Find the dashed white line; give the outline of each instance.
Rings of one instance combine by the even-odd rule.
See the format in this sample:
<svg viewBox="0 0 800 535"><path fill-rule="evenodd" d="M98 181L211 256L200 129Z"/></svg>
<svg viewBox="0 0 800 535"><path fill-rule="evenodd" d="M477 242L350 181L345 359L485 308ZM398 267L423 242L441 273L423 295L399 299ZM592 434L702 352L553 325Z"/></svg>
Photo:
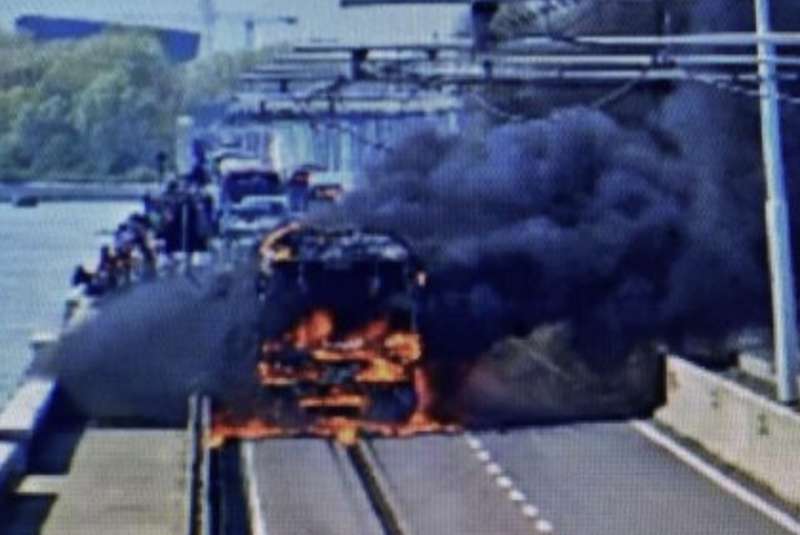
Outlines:
<svg viewBox="0 0 800 535"><path fill-rule="evenodd" d="M534 506L530 504L525 504L521 509L523 515L529 518L536 518L539 514L539 509Z"/></svg>
<svg viewBox="0 0 800 535"><path fill-rule="evenodd" d="M494 462L489 464L486 467L486 472L490 475L496 476L502 474L503 472L502 468L496 463Z"/></svg>
<svg viewBox="0 0 800 535"><path fill-rule="evenodd" d="M506 476L502 476L500 477L499 477L495 480L497 484L500 488L506 489L510 489L513 485L513 483L511 479Z"/></svg>
<svg viewBox="0 0 800 535"><path fill-rule="evenodd" d="M505 474L503 469L497 462L490 462L492 457L489 451L485 449L481 441L469 433L465 437L468 445L475 453L477 459L486 465L485 469L488 474L493 477L495 484L500 488L508 491L508 497L511 502L519 506L521 514L529 520L535 521L534 528L538 533L548 534L553 532L553 525L549 521L539 518L539 509L527 501L527 497L521 491L516 488L512 479Z"/></svg>
<svg viewBox="0 0 800 535"><path fill-rule="evenodd" d="M467 443L470 448L474 450L477 450L482 449L482 445L481 441L470 434L469 433L466 437Z"/></svg>
<svg viewBox="0 0 800 535"><path fill-rule="evenodd" d="M523 502L527 500L526 496L520 491L517 489L512 489L509 493L509 498L514 502Z"/></svg>
<svg viewBox="0 0 800 535"><path fill-rule="evenodd" d="M786 513L772 505L701 458L660 431L650 423L642 421L634 421L629 424L652 442L668 451L681 461L724 490L763 514L786 530L794 535L800 535L800 523Z"/></svg>

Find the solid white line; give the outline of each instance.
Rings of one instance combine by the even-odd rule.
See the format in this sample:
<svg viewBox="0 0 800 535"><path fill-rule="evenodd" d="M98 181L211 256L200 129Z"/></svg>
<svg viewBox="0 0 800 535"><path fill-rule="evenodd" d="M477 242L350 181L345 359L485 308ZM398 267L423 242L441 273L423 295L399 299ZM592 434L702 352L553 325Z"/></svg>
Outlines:
<svg viewBox="0 0 800 535"><path fill-rule="evenodd" d="M668 451L680 460L721 488L764 515L794 535L800 535L800 523L788 514L774 506L736 481L732 479L691 451L660 431L650 423L642 421L634 421L629 424L652 442Z"/></svg>
<svg viewBox="0 0 800 535"><path fill-rule="evenodd" d="M250 525L253 535L268 535L265 519L259 497L258 483L255 470L254 459L254 444L251 440L243 444L243 453L245 464L245 473L247 476L247 504L250 515Z"/></svg>

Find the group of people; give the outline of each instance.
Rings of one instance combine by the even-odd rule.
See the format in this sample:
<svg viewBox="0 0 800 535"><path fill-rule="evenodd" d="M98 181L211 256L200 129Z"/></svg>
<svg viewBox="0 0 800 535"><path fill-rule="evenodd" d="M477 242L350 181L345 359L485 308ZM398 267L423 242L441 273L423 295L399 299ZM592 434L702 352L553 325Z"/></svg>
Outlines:
<svg viewBox="0 0 800 535"><path fill-rule="evenodd" d="M163 194L158 197L145 197L145 211L152 223L155 237L162 245L161 249L170 261L176 252L184 252L188 254L207 251L210 237L216 232L218 223L213 200L203 187L188 182L182 186L172 180L167 186Z"/></svg>
<svg viewBox="0 0 800 535"><path fill-rule="evenodd" d="M170 180L158 195L145 194L142 210L129 216L114 232L113 243L101 246L96 268L92 271L80 266L76 268L72 281L73 286L83 286L87 295L98 296L136 279L144 279L156 276L161 260L174 267L176 253L182 253L190 266L193 252L208 252L210 238L219 232L219 217L215 210L214 201L205 189L211 181L207 169L204 147L198 142L193 145L194 165L180 180ZM300 169L283 185L277 173L243 173L239 181L228 175L222 182L222 195L230 202L238 202L240 196L279 193L287 195L290 210L297 213L306 211L309 205L311 176L308 170ZM161 174L167 157L159 154L158 163ZM253 178L258 178L257 183L251 183Z"/></svg>
<svg viewBox="0 0 800 535"><path fill-rule="evenodd" d="M143 198L143 210L132 214L116 228L113 237L113 244L106 244L101 247L96 268L92 272L81 265L76 268L72 281L73 286L83 286L86 295L99 296L137 279L146 279L155 277L161 261L174 266L176 252L184 252L189 262L193 252L208 251L208 242L215 229L216 222L213 200L202 188L187 181L183 186L176 181L170 181L160 195L154 196L147 193Z"/></svg>
<svg viewBox="0 0 800 535"><path fill-rule="evenodd" d="M100 248L98 263L92 272L81 265L76 268L72 281L74 286L85 286L86 295L96 296L101 295L122 285L128 284L135 278L145 278L155 276L157 256L154 241L153 224L146 214L135 212L116 228L113 237L113 245L105 244Z"/></svg>

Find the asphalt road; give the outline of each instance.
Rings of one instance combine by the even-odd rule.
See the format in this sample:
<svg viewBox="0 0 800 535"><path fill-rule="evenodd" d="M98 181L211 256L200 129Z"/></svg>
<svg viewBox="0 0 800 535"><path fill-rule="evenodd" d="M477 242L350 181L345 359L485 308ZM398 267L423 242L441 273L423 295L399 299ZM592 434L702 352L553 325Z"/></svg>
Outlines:
<svg viewBox="0 0 800 535"><path fill-rule="evenodd" d="M710 482L667 452L653 444L627 423L593 424L531 429L500 434L483 434L478 437L519 488L552 524L555 532L561 535L620 535L652 534L669 535L787 535L786 531L761 514Z"/></svg>
<svg viewBox="0 0 800 535"><path fill-rule="evenodd" d="M404 440L373 440L370 445L396 500L400 512L415 535L436 535L445 534L478 535L493 534L518 535L534 533L531 521L523 516L518 509L495 485L482 463L476 460L462 437L430 436Z"/></svg>
<svg viewBox="0 0 800 535"><path fill-rule="evenodd" d="M255 445L253 453L253 467L263 523L256 532L274 535L383 535L382 530L347 456L342 454L342 450L323 440L305 439L263 440Z"/></svg>
<svg viewBox="0 0 800 535"><path fill-rule="evenodd" d="M725 492L623 422L536 428L499 433L372 440L368 443L396 511L414 535L482 535L490 533L509 535L553 533L560 535L653 535L789 535L784 529L733 496ZM369 535L382 532L372 509L346 454L323 441L307 440L264 441L255 446L254 462L266 532L270 535L293 534Z"/></svg>

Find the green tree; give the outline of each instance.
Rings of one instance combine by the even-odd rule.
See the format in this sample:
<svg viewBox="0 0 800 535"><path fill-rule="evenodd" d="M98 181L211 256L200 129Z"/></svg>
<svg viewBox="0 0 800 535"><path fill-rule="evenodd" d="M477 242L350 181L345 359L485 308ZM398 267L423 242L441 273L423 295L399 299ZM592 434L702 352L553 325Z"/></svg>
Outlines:
<svg viewBox="0 0 800 535"><path fill-rule="evenodd" d="M223 99L231 93L241 73L269 57L277 49L238 53L221 53L180 66L170 64L156 35L143 31L129 31L113 28L99 36L74 42L35 43L27 38L0 33L0 176L58 177L67 174L97 177L144 176L143 168L152 166L156 152L170 149L174 142L177 117L198 105Z"/></svg>
<svg viewBox="0 0 800 535"><path fill-rule="evenodd" d="M254 51L246 51L233 53L227 52L218 52L207 58L196 60L187 65L183 76L184 80L183 109L190 110L196 106L223 99L229 96L235 88L242 73L262 63L268 62L270 58L282 51L283 47L277 46Z"/></svg>
<svg viewBox="0 0 800 535"><path fill-rule="evenodd" d="M146 32L125 32L113 30L97 37L73 43L34 44L22 39L3 36L0 40L0 57L11 61L0 64L0 161L4 169L44 176L68 172L76 172L91 175L122 175L142 165L150 164L154 153L172 143L182 90L181 77L166 58L158 40Z"/></svg>

